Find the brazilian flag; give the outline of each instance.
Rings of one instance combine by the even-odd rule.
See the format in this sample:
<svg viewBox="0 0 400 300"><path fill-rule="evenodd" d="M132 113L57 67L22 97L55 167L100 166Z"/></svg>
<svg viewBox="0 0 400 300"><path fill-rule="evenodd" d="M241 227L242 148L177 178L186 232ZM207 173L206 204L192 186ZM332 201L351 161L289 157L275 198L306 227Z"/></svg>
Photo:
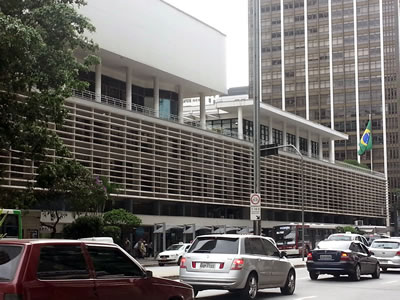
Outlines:
<svg viewBox="0 0 400 300"><path fill-rule="evenodd" d="M372 138L371 125L371 121L370 119L365 130L361 138L359 145L360 148L358 152L359 155L362 155L367 151L372 149Z"/></svg>

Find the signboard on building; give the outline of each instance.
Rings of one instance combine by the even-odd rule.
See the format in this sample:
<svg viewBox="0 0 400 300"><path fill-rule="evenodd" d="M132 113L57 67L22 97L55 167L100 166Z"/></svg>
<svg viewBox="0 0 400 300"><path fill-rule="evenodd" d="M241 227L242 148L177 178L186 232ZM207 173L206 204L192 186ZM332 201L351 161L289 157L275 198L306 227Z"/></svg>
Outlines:
<svg viewBox="0 0 400 300"><path fill-rule="evenodd" d="M250 195L250 220L255 220L253 221L261 220L261 198L260 194L254 193Z"/></svg>

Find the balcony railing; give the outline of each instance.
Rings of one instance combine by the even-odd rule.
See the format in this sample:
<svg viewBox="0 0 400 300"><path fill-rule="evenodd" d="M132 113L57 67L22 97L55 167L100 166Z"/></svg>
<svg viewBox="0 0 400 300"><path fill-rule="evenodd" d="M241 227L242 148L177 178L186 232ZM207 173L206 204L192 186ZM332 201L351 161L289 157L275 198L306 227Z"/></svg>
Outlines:
<svg viewBox="0 0 400 300"><path fill-rule="evenodd" d="M116 98L101 94L101 103L115 107L121 108L122 109L126 109L126 101ZM152 108L132 103L131 110L132 111L148 116L155 117L158 115L157 111ZM84 90L82 91L74 90L74 96L85 100L96 101L96 96L95 92ZM177 115L160 112L159 118L170 121L178 123L180 118ZM190 119L184 119L184 124L189 126L196 127L200 127L200 122Z"/></svg>

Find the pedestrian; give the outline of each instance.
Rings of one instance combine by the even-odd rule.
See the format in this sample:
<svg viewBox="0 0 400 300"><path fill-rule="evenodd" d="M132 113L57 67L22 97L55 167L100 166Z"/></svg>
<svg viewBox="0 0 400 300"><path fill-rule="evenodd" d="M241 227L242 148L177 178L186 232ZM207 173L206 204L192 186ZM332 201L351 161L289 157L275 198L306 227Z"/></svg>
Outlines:
<svg viewBox="0 0 400 300"><path fill-rule="evenodd" d="M146 242L145 240L141 240L140 248L139 249L140 253L140 257L143 258L145 258L146 252L146 248L145 244Z"/></svg>
<svg viewBox="0 0 400 300"><path fill-rule="evenodd" d="M140 241L137 241L134 246L133 249L133 255L135 258L139 258L139 251Z"/></svg>
<svg viewBox="0 0 400 300"><path fill-rule="evenodd" d="M148 257L152 257L153 255L153 245L151 241L150 241L147 247L147 255Z"/></svg>
<svg viewBox="0 0 400 300"><path fill-rule="evenodd" d="M127 237L124 243L124 246L125 252L126 250L129 254L131 251L131 243L129 239Z"/></svg>

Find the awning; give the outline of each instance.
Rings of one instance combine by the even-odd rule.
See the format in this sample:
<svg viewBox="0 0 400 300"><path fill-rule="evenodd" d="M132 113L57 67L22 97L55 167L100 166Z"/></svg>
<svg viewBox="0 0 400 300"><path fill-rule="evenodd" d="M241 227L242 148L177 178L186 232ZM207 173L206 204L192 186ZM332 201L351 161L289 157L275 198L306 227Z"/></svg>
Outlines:
<svg viewBox="0 0 400 300"><path fill-rule="evenodd" d="M254 228L250 228L246 227L237 232L239 234L253 233L254 230L252 229Z"/></svg>
<svg viewBox="0 0 400 300"><path fill-rule="evenodd" d="M213 231L213 233L227 233L231 231L236 231L236 232L242 229L238 227L219 227L219 228Z"/></svg>
<svg viewBox="0 0 400 300"><path fill-rule="evenodd" d="M168 232L172 229L179 229L183 230L183 227L182 226L172 225L165 225L165 230L167 232ZM163 233L164 229L164 227L162 226L161 226L152 233Z"/></svg>
<svg viewBox="0 0 400 300"><path fill-rule="evenodd" d="M201 226L197 227L197 225L195 230L196 232L200 230L210 230L211 233L212 229L213 228L205 226ZM183 231L184 234L192 234L193 232L193 226L189 226L186 230Z"/></svg>

